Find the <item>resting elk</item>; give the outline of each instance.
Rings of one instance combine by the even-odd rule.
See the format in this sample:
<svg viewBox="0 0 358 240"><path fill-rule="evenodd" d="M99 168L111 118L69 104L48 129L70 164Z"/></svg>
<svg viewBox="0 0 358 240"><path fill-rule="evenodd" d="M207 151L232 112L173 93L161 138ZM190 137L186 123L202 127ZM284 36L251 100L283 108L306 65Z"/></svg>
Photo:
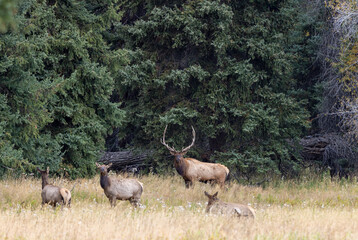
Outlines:
<svg viewBox="0 0 358 240"><path fill-rule="evenodd" d="M174 157L174 166L179 174L183 177L186 187L188 188L193 185L194 181L208 182L208 181L216 183L223 187L226 179L229 173L229 169L225 166L221 164L213 163L202 162L197 160L193 158L185 158L183 157L189 150L194 144L195 140L195 131L192 126L192 131L193 137L192 142L189 146L184 148L180 151L175 150L174 148L169 146L165 142L165 136L168 125L167 127L166 125L161 142L170 152Z"/></svg>
<svg viewBox="0 0 358 240"><path fill-rule="evenodd" d="M42 200L42 206L47 203L55 207L57 203L61 205L62 209L64 205L70 207L71 201L71 193L68 189L64 188L63 188L49 184L48 179L49 171L49 167L47 167L46 171L38 168L36 169L41 173L42 181L42 190L41 194Z"/></svg>
<svg viewBox="0 0 358 240"><path fill-rule="evenodd" d="M250 207L249 206L235 203L231 203L223 202L217 198L218 192L214 193L216 194L211 195L205 191L204 193L208 198L208 203L206 209L206 213L219 214L238 217L255 218L255 211Z"/></svg>
<svg viewBox="0 0 358 240"><path fill-rule="evenodd" d="M143 190L143 184L135 179L127 178L122 179L110 178L108 175L108 168L112 167L112 162L108 165L99 165L97 162L96 165L100 171L101 174L100 179L100 184L103 189L105 194L109 200L112 207L115 207L117 198L119 200L128 200L136 208L139 204L140 200Z"/></svg>

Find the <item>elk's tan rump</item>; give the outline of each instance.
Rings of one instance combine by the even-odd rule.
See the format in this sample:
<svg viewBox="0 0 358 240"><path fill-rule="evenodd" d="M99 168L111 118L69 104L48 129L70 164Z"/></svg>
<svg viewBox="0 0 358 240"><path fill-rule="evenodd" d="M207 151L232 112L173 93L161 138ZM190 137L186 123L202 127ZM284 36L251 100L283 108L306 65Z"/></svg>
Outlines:
<svg viewBox="0 0 358 240"><path fill-rule="evenodd" d="M68 189L64 188L60 188L60 193L63 199L64 203L64 204L69 206L70 205L71 197L71 193Z"/></svg>

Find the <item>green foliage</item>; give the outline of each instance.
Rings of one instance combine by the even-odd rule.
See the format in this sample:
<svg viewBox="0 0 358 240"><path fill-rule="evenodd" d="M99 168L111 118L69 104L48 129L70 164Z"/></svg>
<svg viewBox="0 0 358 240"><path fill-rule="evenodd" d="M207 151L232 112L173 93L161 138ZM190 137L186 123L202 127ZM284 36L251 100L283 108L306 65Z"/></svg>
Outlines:
<svg viewBox="0 0 358 240"><path fill-rule="evenodd" d="M0 3L0 33L5 32L9 28L14 28L15 26L14 20L13 17L14 14L16 9L16 5L17 1L11 0L1 0Z"/></svg>
<svg viewBox="0 0 358 240"><path fill-rule="evenodd" d="M125 114L118 107L117 103L110 102L114 84L110 69L116 67L109 59L119 58L117 53L109 50L102 34L113 22L121 17L113 3L102 4L79 1L23 1L18 4L18 13L15 17L18 24L18 29L0 36L0 92L6 100L3 104L10 117L5 120L8 137L7 148L19 149L13 153L9 151L17 161L28 162L42 167L49 166L54 173L61 167L68 167L72 177L92 175L95 171L93 162L98 159L98 151L104 148L105 138L114 128L119 126L123 120ZM11 166L10 160L5 160L4 165ZM96 14L101 8L101 15Z"/></svg>
<svg viewBox="0 0 358 240"><path fill-rule="evenodd" d="M11 134L8 130L10 126L10 121L16 119L16 114L12 114L9 107L8 108L6 97L2 94L0 94L0 153L0 175L2 175L8 170L14 171L16 168L16 172L19 169L24 170L28 169L29 164L23 157L22 151L16 149L11 141Z"/></svg>

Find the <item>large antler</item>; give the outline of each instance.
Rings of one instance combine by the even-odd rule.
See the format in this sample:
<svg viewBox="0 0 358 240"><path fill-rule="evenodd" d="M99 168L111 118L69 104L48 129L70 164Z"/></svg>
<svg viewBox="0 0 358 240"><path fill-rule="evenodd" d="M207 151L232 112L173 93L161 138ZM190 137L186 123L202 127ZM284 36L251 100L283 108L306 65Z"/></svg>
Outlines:
<svg viewBox="0 0 358 240"><path fill-rule="evenodd" d="M178 151L173 148L169 146L167 146L169 145L165 143L165 135L168 125L166 125L163 135L163 139L162 137L161 142L164 146L166 146L169 151L178 153Z"/></svg>
<svg viewBox="0 0 358 240"><path fill-rule="evenodd" d="M193 126L191 126L192 128L193 139L191 144L187 147L182 149L181 152L186 152L194 145L195 139L195 134L196 134L194 129Z"/></svg>

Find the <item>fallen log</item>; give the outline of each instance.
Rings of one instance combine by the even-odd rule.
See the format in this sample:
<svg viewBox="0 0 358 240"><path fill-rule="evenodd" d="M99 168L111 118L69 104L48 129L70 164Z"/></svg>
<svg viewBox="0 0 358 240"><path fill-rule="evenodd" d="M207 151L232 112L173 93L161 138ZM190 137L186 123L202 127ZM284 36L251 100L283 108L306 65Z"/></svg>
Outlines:
<svg viewBox="0 0 358 240"><path fill-rule="evenodd" d="M125 171L132 171L132 169L138 169L139 167L143 167L147 165L146 162L147 159L152 156L152 152L150 151L149 151L138 153L128 150L129 151L111 152L104 152L97 162L100 162L105 164L109 164L112 163L112 165L111 169L118 171L124 170Z"/></svg>
<svg viewBox="0 0 358 240"><path fill-rule="evenodd" d="M328 135L327 136L321 135L317 135L315 136L308 136L300 140L300 145L302 146L301 155L305 161L313 161L311 160L317 161L321 161L323 160L323 156L326 148L331 142L332 136Z"/></svg>
<svg viewBox="0 0 358 240"><path fill-rule="evenodd" d="M305 163L312 163L317 164L322 167L327 167L330 169L330 173L332 177L338 175L339 177L346 176L349 169L356 169L358 165L358 158L356 153L354 149L354 145L346 140L342 137L336 134L322 134L320 135L308 136L300 140L301 149L300 153Z"/></svg>

